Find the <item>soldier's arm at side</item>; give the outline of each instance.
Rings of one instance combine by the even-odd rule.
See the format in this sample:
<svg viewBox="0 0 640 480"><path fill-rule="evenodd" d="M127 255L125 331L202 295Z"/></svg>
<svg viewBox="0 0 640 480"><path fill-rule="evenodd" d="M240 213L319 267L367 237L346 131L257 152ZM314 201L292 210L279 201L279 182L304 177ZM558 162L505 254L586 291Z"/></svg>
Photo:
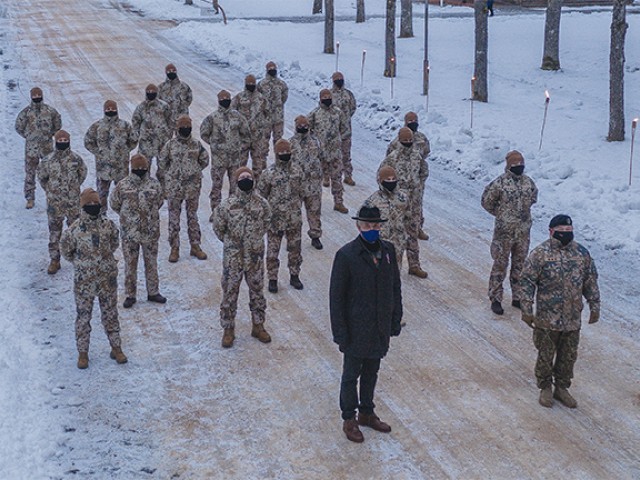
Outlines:
<svg viewBox="0 0 640 480"><path fill-rule="evenodd" d="M97 138L97 122L94 122L89 128L86 133L84 137L84 145L87 150L94 155L98 153Z"/></svg>
<svg viewBox="0 0 640 480"><path fill-rule="evenodd" d="M109 197L109 201L111 209L117 213L120 213L122 205L122 198L120 185L121 187L122 183L120 181L115 187L113 191Z"/></svg>
<svg viewBox="0 0 640 480"><path fill-rule="evenodd" d="M199 148L198 163L202 169L200 170L204 170L209 164L210 158L209 154L202 144L200 142L199 144Z"/></svg>
<svg viewBox="0 0 640 480"><path fill-rule="evenodd" d="M192 103L193 99L193 93L191 88L189 85L183 84L187 86L186 87L185 103L188 108Z"/></svg>
<svg viewBox="0 0 640 480"><path fill-rule="evenodd" d="M419 173L419 177L422 183L424 183L429 176L429 169L427 161L423 158L422 157L421 161Z"/></svg>
<svg viewBox="0 0 640 480"><path fill-rule="evenodd" d="M131 122L131 124L137 138L139 138L140 134L140 130L143 119L141 109L142 111L142 105L138 105L134 111Z"/></svg>
<svg viewBox="0 0 640 480"><path fill-rule="evenodd" d="M589 253L586 253L587 261L582 293L589 305L590 311L590 319L589 323L595 323L599 320L600 310L600 295L598 283L598 273L594 262Z"/></svg>
<svg viewBox="0 0 640 480"><path fill-rule="evenodd" d="M127 127L126 128L127 141L126 142L127 148L131 151L135 148L138 143L139 137L138 139L138 134L134 129L130 122L126 122Z"/></svg>
<svg viewBox="0 0 640 480"><path fill-rule="evenodd" d="M69 262L73 263L75 256L76 245L75 244L75 238L73 237L71 228L67 228L62 234L60 241L60 251L63 257Z"/></svg>
<svg viewBox="0 0 640 480"><path fill-rule="evenodd" d="M26 126L27 110L25 107L18 115L15 122L15 129L16 131L21 137L26 138Z"/></svg>
<svg viewBox="0 0 640 480"><path fill-rule="evenodd" d="M495 182L491 182L490 184L486 186L483 192L481 199L481 204L484 209L489 213L495 217L497 204L499 193Z"/></svg>
<svg viewBox="0 0 640 480"><path fill-rule="evenodd" d="M37 170L37 177L40 184L44 191L45 191L46 193L49 179L48 165L47 161L43 161L38 164Z"/></svg>
<svg viewBox="0 0 640 480"><path fill-rule="evenodd" d="M83 160L79 155L78 157L79 165L78 174L79 184L82 185L82 184L86 179L88 172L87 166Z"/></svg>
<svg viewBox="0 0 640 480"><path fill-rule="evenodd" d="M119 245L119 231L114 222L108 219L109 223L109 227L110 231L109 234L110 252L113 253L118 249Z"/></svg>
<svg viewBox="0 0 640 480"><path fill-rule="evenodd" d="M288 84L287 86L286 82L282 81L283 86L282 93L282 101L283 107L286 102L287 102L288 98Z"/></svg>
<svg viewBox="0 0 640 480"><path fill-rule="evenodd" d="M538 189L534 182L532 181L531 180L532 188L532 204L537 203L538 195Z"/></svg>
<svg viewBox="0 0 640 480"><path fill-rule="evenodd" d="M214 217L212 224L214 232L219 240L223 243L228 227L228 220L226 206L223 202L215 208L213 213Z"/></svg>
<svg viewBox="0 0 640 480"><path fill-rule="evenodd" d="M62 122L60 113L54 108L51 108L53 117L52 122L52 132L49 134L52 136L59 130L62 128Z"/></svg>
<svg viewBox="0 0 640 480"><path fill-rule="evenodd" d="M533 306L535 294L539 279L540 271L539 261L537 258L537 253L534 249L525 261L524 267L521 276L520 282L522 294L521 301L521 307L523 315L528 315L533 316Z"/></svg>

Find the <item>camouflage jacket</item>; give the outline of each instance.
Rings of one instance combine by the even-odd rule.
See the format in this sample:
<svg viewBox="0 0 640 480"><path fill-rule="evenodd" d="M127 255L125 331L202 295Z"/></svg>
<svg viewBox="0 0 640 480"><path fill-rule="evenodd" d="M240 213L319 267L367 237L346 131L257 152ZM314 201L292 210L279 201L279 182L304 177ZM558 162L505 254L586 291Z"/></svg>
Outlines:
<svg viewBox="0 0 640 480"><path fill-rule="evenodd" d="M324 105L320 105L307 115L309 122L310 130L319 140L323 150L341 149L342 139L347 138L349 133L345 120L343 112L337 107L333 105L327 107Z"/></svg>
<svg viewBox="0 0 640 480"><path fill-rule="evenodd" d="M53 136L57 131L61 129L61 117L57 110L44 103L37 104L32 102L20 112L15 122L15 131L22 137L26 139L25 149L26 155L41 158L53 151Z"/></svg>
<svg viewBox="0 0 640 480"><path fill-rule="evenodd" d="M536 311L535 325L539 328L561 331L572 331L579 330L581 326L581 314L583 307L582 296L586 298L591 311L600 312L600 294L597 280L598 276L595 264L586 248L574 241L563 247L558 240L550 238L535 248L526 259L520 282L522 289L521 305L523 313L532 314L535 293Z"/></svg>
<svg viewBox="0 0 640 480"><path fill-rule="evenodd" d="M46 193L47 203L49 207L75 208L79 208L79 201L81 186L87 175L87 168L82 158L69 148L63 151L56 150L43 159L38 166L37 174L38 180L43 189Z"/></svg>
<svg viewBox="0 0 640 480"><path fill-rule="evenodd" d="M537 202L538 190L533 181L527 175L517 175L507 170L505 173L498 177L485 187L481 200L482 206L485 210L495 217L494 233L499 234L511 234L529 232L532 224L531 211L532 205Z"/></svg>
<svg viewBox="0 0 640 480"><path fill-rule="evenodd" d="M110 197L111 208L120 215L121 240L145 244L157 242L160 236L160 224L158 212L163 203L163 192L159 181L146 174L142 179L132 173L120 182L116 186Z"/></svg>
<svg viewBox="0 0 640 480"><path fill-rule="evenodd" d="M269 112L270 122L273 123L284 122L284 105L288 98L288 87L286 83L279 78L268 75L266 77L258 82L257 89L267 100Z"/></svg>
<svg viewBox="0 0 640 480"><path fill-rule="evenodd" d="M190 106L193 99L192 91L189 85L178 78L171 80L167 79L158 86L158 98L169 105L171 114L170 125L172 129L176 129L176 122L178 117L183 114L188 115Z"/></svg>
<svg viewBox="0 0 640 480"><path fill-rule="evenodd" d="M418 151L423 159L427 160L426 159L430 153L430 145L429 141L426 136L422 132L416 131L414 134L414 146ZM395 150L399 149L402 145L397 137L393 140L392 140L388 146L386 154L388 156Z"/></svg>
<svg viewBox="0 0 640 480"><path fill-rule="evenodd" d="M340 88L334 87L331 88L333 103L337 107L343 112L346 127L349 135L351 135L351 118L355 113L357 106L355 98L352 92L344 87Z"/></svg>
<svg viewBox="0 0 640 480"><path fill-rule="evenodd" d="M392 243L397 250L404 250L408 236L407 233L410 220L409 200L407 194L402 190L397 188L391 193L380 184L379 190L374 193L365 201L365 205L371 207L376 206L380 211L381 217L389 221L381 223L380 237Z"/></svg>
<svg viewBox="0 0 640 480"><path fill-rule="evenodd" d="M271 220L268 230L278 232L300 227L302 223L301 205L302 201L302 173L296 161L285 162L277 160L268 169L263 172L258 183L259 194L268 201L271 209Z"/></svg>
<svg viewBox="0 0 640 480"><path fill-rule="evenodd" d="M420 195L425 181L429 175L428 165L424 159L422 159L417 149L413 147L410 148L400 145L401 148L395 150L382 161L379 168L383 166L390 166L395 169L398 182L398 188L402 189L408 194L410 199Z"/></svg>
<svg viewBox="0 0 640 480"><path fill-rule="evenodd" d="M302 174L301 187L302 198L321 193L322 189L322 162L323 154L318 139L310 133L302 134L296 133L289 139L292 151L292 157L291 161L298 167Z"/></svg>
<svg viewBox="0 0 640 480"><path fill-rule="evenodd" d="M151 101L145 100L139 104L134 111L131 122L135 133L140 142L156 139L162 144L166 143L172 136L174 123L171 127L171 110L168 104L161 100L155 99Z"/></svg>
<svg viewBox="0 0 640 480"><path fill-rule="evenodd" d="M238 191L225 200L214 210L213 228L216 235L223 243L223 268L234 268L246 270L257 270L263 265L265 248L264 237L270 223L271 215L269 204L265 199L253 191L248 192Z"/></svg>
<svg viewBox="0 0 640 480"><path fill-rule="evenodd" d="M84 137L84 147L95 156L97 178L103 180L111 180L118 182L128 175L129 169L129 154L137 146L137 138L130 123L117 117L112 118L105 116L101 120L97 121L90 126Z"/></svg>
<svg viewBox="0 0 640 480"><path fill-rule="evenodd" d="M252 141L256 141L262 137L264 137L269 124L269 110L268 103L265 97L259 91L250 92L245 89L233 98L230 108L238 111L247 119L249 127L251 131L251 137Z"/></svg>
<svg viewBox="0 0 640 480"><path fill-rule="evenodd" d="M68 229L63 232L60 243L61 253L65 259L73 263L74 267L74 289L76 293L96 296L117 290L117 278L118 272L117 261L114 256L119 244L118 230L115 223L102 214L93 219L82 210L79 218Z"/></svg>
<svg viewBox="0 0 640 480"><path fill-rule="evenodd" d="M233 109L228 109L220 106L217 110L208 115L203 121L200 128L200 136L203 141L210 145L212 154L223 153L227 153L236 154L249 148L251 136L247 120L241 113Z"/></svg>
<svg viewBox="0 0 640 480"><path fill-rule="evenodd" d="M165 144L159 156L157 176L163 186L166 198L180 199L197 197L200 195L202 180L202 172L209 164L209 155L202 143L191 136L187 139L177 136Z"/></svg>

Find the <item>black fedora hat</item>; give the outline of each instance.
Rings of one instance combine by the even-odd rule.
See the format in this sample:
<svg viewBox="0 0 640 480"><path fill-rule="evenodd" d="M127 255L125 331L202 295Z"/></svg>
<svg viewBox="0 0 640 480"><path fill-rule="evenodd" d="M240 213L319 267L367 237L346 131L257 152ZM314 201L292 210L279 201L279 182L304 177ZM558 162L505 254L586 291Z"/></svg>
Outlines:
<svg viewBox="0 0 640 480"><path fill-rule="evenodd" d="M380 212L378 208L374 206L375 207L370 207L363 205L360 209L357 216L351 218L357 220L372 223L380 223L385 222L388 220L380 218Z"/></svg>

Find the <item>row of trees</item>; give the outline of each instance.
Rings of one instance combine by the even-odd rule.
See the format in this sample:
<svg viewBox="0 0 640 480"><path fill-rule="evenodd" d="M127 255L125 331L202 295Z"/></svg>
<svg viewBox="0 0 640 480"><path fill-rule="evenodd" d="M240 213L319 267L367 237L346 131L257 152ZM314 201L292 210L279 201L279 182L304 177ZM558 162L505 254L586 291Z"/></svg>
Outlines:
<svg viewBox="0 0 640 480"><path fill-rule="evenodd" d="M613 0L613 10L611 28L610 61L610 111L608 141L623 141L625 137L624 104L624 51L626 31L628 27L626 20L626 0ZM483 102L488 102L488 25L486 0L474 0L475 38L475 55L472 99ZM541 69L555 71L560 69L559 50L559 38L562 0L549 0L546 12L543 55ZM385 47L385 65L383 76L396 77L397 61L395 48L397 0L386 0ZM324 7L325 19L325 32L324 53L334 54L334 0L313 0L313 14L321 13ZM400 18L400 38L413 37L412 0L400 0L401 9ZM425 0L425 34L423 95L428 95L428 77L429 73L428 50L428 2ZM365 22L365 0L356 0L356 23Z"/></svg>

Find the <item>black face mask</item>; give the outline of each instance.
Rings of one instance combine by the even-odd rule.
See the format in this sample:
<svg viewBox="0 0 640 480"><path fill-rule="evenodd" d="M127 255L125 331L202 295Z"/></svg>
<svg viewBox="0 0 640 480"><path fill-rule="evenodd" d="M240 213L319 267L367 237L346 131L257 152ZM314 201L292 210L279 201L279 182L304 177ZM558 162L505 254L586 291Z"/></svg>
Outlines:
<svg viewBox="0 0 640 480"><path fill-rule="evenodd" d="M184 138L188 138L191 134L192 132L192 128L190 127L182 127L178 129L178 131L179 135Z"/></svg>
<svg viewBox="0 0 640 480"><path fill-rule="evenodd" d="M114 117L118 115L118 112L116 111L106 111L104 112L105 116L110 117Z"/></svg>
<svg viewBox="0 0 640 480"><path fill-rule="evenodd" d="M229 108L231 103L231 100L229 99L224 99L219 101L219 105L223 107L224 108Z"/></svg>
<svg viewBox="0 0 640 480"><path fill-rule="evenodd" d="M132 169L131 172L136 175L140 178L143 178L146 174L148 170L144 169Z"/></svg>
<svg viewBox="0 0 640 480"><path fill-rule="evenodd" d="M245 86L246 90L250 92L254 92L256 88L256 85L252 84L246 84Z"/></svg>
<svg viewBox="0 0 640 480"><path fill-rule="evenodd" d="M404 147L411 148L413 144L413 142L400 142Z"/></svg>
<svg viewBox="0 0 640 480"><path fill-rule="evenodd" d="M517 166L511 166L509 170L516 175L522 175L525 167L524 165L519 165Z"/></svg>
<svg viewBox="0 0 640 480"><path fill-rule="evenodd" d="M177 77L177 73L175 72L168 72L166 75L169 80L175 80Z"/></svg>
<svg viewBox="0 0 640 480"><path fill-rule="evenodd" d="M42 102L43 100L43 98L41 97L34 97L36 98L32 98L32 101L37 104Z"/></svg>
<svg viewBox="0 0 640 480"><path fill-rule="evenodd" d="M328 99L322 99L321 102L324 105L328 107L331 106L332 103L332 99L330 98Z"/></svg>
<svg viewBox="0 0 640 480"><path fill-rule="evenodd" d="M384 188L390 192L393 192L395 189L397 185L397 181L382 181L381 183Z"/></svg>
<svg viewBox="0 0 640 480"><path fill-rule="evenodd" d="M285 154L281 154L277 157L282 161L287 162L291 159L291 153L287 153Z"/></svg>
<svg viewBox="0 0 640 480"><path fill-rule="evenodd" d="M238 180L237 184L239 189L244 192L248 192L249 191L253 188L254 184L254 183L253 179L247 178L243 178L245 179Z"/></svg>
<svg viewBox="0 0 640 480"><path fill-rule="evenodd" d="M147 100L151 101L157 98L157 92L147 92L146 95Z"/></svg>
<svg viewBox="0 0 640 480"><path fill-rule="evenodd" d="M416 132L418 128L419 125L418 122L411 122L407 124L407 127L411 129L414 132Z"/></svg>
<svg viewBox="0 0 640 480"><path fill-rule="evenodd" d="M277 70L275 69L271 69L266 72L271 76L274 77L277 75Z"/></svg>
<svg viewBox="0 0 640 480"><path fill-rule="evenodd" d="M342 79L338 79L333 82L336 87L341 88L344 86L344 80Z"/></svg>
<svg viewBox="0 0 640 480"><path fill-rule="evenodd" d="M300 127L296 128L296 131L301 134L305 134L309 132L309 128L307 127Z"/></svg>
<svg viewBox="0 0 640 480"><path fill-rule="evenodd" d="M554 238L560 241L563 246L567 245L572 241L574 237L573 232L563 232L555 231L553 234L553 238Z"/></svg>
<svg viewBox="0 0 640 480"><path fill-rule="evenodd" d="M70 145L70 142L56 142L56 149L60 151L63 151L68 149Z"/></svg>
<svg viewBox="0 0 640 480"><path fill-rule="evenodd" d="M101 205L85 205L84 207L83 205L83 210L89 215L92 217L97 217L99 214L101 210Z"/></svg>

